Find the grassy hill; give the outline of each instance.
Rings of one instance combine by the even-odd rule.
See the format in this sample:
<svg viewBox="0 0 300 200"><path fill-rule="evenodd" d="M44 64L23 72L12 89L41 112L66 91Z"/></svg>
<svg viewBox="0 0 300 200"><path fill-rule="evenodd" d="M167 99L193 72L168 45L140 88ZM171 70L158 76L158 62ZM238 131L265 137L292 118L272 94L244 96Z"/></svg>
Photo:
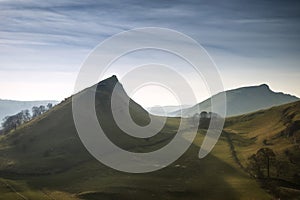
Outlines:
<svg viewBox="0 0 300 200"><path fill-rule="evenodd" d="M300 98L287 94L281 93L277 93L271 90L267 84L261 84L263 85L244 87L226 91L227 105L227 117L240 115L256 111L263 109L271 108L273 106L281 105L283 104L297 101ZM198 109L196 109L198 106L200 111L211 111L211 98L210 98L192 107L183 109L181 114L184 116L192 116L196 113ZM170 113L170 116L180 116L180 110ZM217 96L221 94L217 94Z"/></svg>
<svg viewBox="0 0 300 200"><path fill-rule="evenodd" d="M0 137L0 199L84 199L88 200L97 199L212 199L270 199L274 197L261 187L262 183L250 177L237 161L237 157L244 166L247 160L242 158L245 152L250 155L261 147L264 138L258 135L265 133L259 130L274 130L265 127L268 123L268 116L276 124L277 120L281 120L280 116L293 116L287 124L297 121L300 112L299 103L287 105L239 117L227 119L226 128L211 154L200 160L197 155L206 131L200 128L193 143L186 153L171 165L161 170L145 174L129 174L116 171L98 162L89 154L80 141L76 131L72 117L72 109L70 97L40 117L20 127L6 135ZM115 143L125 149L136 152L151 151L157 149L166 144L173 138L180 122L180 118L168 118L166 125L160 133L148 139L139 139L126 135L118 128L113 120L109 107L111 90L116 84L119 88L120 103L128 97L115 77L111 77L100 84L84 90L81 94L96 88L96 108L100 122L108 132L107 136ZM135 122L141 125L149 124L149 114L140 106L130 99L130 112ZM282 142L281 145L287 145L293 155L298 155L293 146L287 138L287 142ZM190 134L188 127L183 136L189 140ZM283 124L279 124L276 130L284 131ZM274 143L281 140L280 138L274 139L267 142ZM264 124L261 120L255 121L256 117L267 120ZM297 189L291 191L284 191L290 195ZM233 147L236 148L236 154L233 153ZM292 183L292 178L286 180Z"/></svg>
<svg viewBox="0 0 300 200"><path fill-rule="evenodd" d="M270 186L274 193L285 198L294 198L300 196L300 101L283 105L240 116L227 119L224 131L228 134L234 147L234 151L238 160L243 167L247 168L249 165L249 157L254 154L260 149L265 148L271 149L275 155L274 160L270 166L270 180L261 179L263 182L267 181L266 186Z"/></svg>

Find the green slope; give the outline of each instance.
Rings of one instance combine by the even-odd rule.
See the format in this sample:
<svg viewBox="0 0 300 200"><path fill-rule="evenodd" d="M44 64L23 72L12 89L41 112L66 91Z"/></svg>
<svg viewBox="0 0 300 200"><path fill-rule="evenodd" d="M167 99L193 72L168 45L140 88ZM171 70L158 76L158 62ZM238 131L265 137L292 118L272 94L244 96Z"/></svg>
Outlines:
<svg viewBox="0 0 300 200"><path fill-rule="evenodd" d="M232 141L238 159L245 168L250 164L248 158L262 148L268 148L274 151L276 162L282 163L282 172L278 175L276 167L278 166L275 162L271 164L271 170L270 174L272 179L271 183L275 193L283 198L295 198L299 199L300 193L300 100L298 102L287 104L269 109L227 119L225 129Z"/></svg>
<svg viewBox="0 0 300 200"><path fill-rule="evenodd" d="M262 189L258 183L242 170L235 160L226 137L222 136L211 154L202 160L198 159L198 152L206 131L200 130L194 142L187 152L178 160L170 166L155 172L144 174L129 174L116 171L105 166L94 159L86 150L79 139L72 118L71 97L40 117L22 126L5 136L0 136L0 175L1 179L0 190L0 199L22 199L21 195L28 199L146 199L269 199L273 197ZM109 107L111 90L114 85L119 85L119 94L120 100L129 98L114 76L98 85L96 97L96 108L98 112L100 122L108 132L108 136L112 141L126 149L138 152L157 149L169 142L173 137L180 122L180 118L169 118L163 130L157 135L147 140L134 138L124 134L116 125L112 118ZM130 104L130 112L134 120L139 124L144 125L149 122L148 113L131 99ZM188 139L190 134L188 128L183 136ZM81 94L95 88L95 86L85 90Z"/></svg>

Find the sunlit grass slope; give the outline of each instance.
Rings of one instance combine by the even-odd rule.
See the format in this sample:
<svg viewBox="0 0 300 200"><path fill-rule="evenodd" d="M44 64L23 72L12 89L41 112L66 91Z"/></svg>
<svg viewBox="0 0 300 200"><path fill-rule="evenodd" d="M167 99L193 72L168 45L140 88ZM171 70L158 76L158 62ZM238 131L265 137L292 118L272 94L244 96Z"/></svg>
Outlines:
<svg viewBox="0 0 300 200"><path fill-rule="evenodd" d="M248 158L262 148L268 148L275 152L276 160L282 162L283 173L277 174L275 170L276 163L271 166L271 177L277 179L277 183L275 185L280 187L278 188L283 190L278 192L286 198L294 198L300 195L300 101L297 102L283 105L240 116L227 119L225 130L231 137L237 156L243 166L247 167L248 162ZM290 193L293 196L289 196Z"/></svg>

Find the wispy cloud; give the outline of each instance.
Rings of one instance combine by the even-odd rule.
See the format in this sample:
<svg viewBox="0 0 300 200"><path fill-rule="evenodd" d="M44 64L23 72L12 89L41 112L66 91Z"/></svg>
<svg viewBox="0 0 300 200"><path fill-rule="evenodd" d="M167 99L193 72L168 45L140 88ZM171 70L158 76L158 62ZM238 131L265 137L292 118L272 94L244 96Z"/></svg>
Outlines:
<svg viewBox="0 0 300 200"><path fill-rule="evenodd" d="M32 0L0 0L0 71L37 71L68 72L72 73L77 71L90 50L94 48L97 44L112 35L128 29L147 26L154 26L170 28L180 31L192 37L205 46L210 53L216 60L221 70L231 70L238 66L242 68L258 68L247 63L253 58L258 67L263 63L268 63L264 68L275 69L284 61L286 69L295 69L300 60L299 56L300 50L300 1L283 1L279 0L271 1L261 1L257 0L251 1L238 0L228 1L204 1L190 0L186 1L180 0L174 1L158 0L150 1L128 0L104 1L84 0L56 0L52 1Z"/></svg>
<svg viewBox="0 0 300 200"><path fill-rule="evenodd" d="M290 48L298 53L300 48L296 48L295 41L299 42L300 29L299 16L299 3L278 1L266 2L257 1L253 2L244 1L218 2L211 1L207 2L203 1L154 1L148 2L132 1L65 1L22 1L12 0L0 2L1 34L2 43L9 40L21 40L23 45L27 45L40 44L56 45L62 48L66 46L74 46L78 48L92 48L100 41L114 34L134 27L149 26L161 26L175 29L187 33L208 46L220 47L220 51L227 50L242 54L243 56L254 55L260 56L264 52L256 52L262 50L267 54L287 52Z"/></svg>

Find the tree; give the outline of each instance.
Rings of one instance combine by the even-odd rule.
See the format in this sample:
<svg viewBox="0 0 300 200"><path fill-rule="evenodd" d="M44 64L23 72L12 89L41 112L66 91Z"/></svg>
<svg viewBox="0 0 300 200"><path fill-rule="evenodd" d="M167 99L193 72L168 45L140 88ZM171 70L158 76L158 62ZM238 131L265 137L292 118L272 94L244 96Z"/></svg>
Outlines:
<svg viewBox="0 0 300 200"><path fill-rule="evenodd" d="M270 175L270 163L271 159L275 158L275 154L272 149L268 148L262 148L258 150L257 155L258 161L259 159L262 164L264 164L265 163L267 171L267 176L269 179Z"/></svg>
<svg viewBox="0 0 300 200"><path fill-rule="evenodd" d="M48 110L50 110L53 106L53 104L52 103L48 103L47 106Z"/></svg>
<svg viewBox="0 0 300 200"><path fill-rule="evenodd" d="M258 150L256 154L254 154L248 158L249 163L247 169L257 177L262 177L264 176L263 171L263 169L267 170L267 175L268 179L270 177L270 173L271 161L275 161L275 154L272 149L268 148L262 148ZM275 167L276 167L275 163L274 166Z"/></svg>
<svg viewBox="0 0 300 200"><path fill-rule="evenodd" d="M14 129L16 129L17 123L16 117L15 115L13 116L8 116L4 118L2 123L3 131L4 133L8 133L10 131Z"/></svg>
<svg viewBox="0 0 300 200"><path fill-rule="evenodd" d="M34 118L40 115L40 112L39 107L35 106L33 107L32 108L32 117Z"/></svg>
<svg viewBox="0 0 300 200"><path fill-rule="evenodd" d="M39 107L36 106L32 107L32 116L33 118L37 117L41 115L47 111L46 107L44 105L40 105Z"/></svg>
<svg viewBox="0 0 300 200"><path fill-rule="evenodd" d="M24 122L30 121L31 119L31 115L28 109L22 111L23 115L23 118Z"/></svg>
<svg viewBox="0 0 300 200"><path fill-rule="evenodd" d="M261 167L257 159L256 154L254 154L248 158L248 164L247 169L250 173L253 176L257 178L262 178L263 176L263 174L261 170Z"/></svg>
<svg viewBox="0 0 300 200"><path fill-rule="evenodd" d="M276 161L276 166L275 164L277 176L278 177L285 174L285 173L289 171L289 167L288 163L287 163L283 161Z"/></svg>
<svg viewBox="0 0 300 200"><path fill-rule="evenodd" d="M39 109L40 111L40 115L46 112L47 110L45 106L44 105L40 105Z"/></svg>
<svg viewBox="0 0 300 200"><path fill-rule="evenodd" d="M24 110L14 115L5 117L2 124L4 134L5 133L7 133L12 130L15 129L22 124L30 120L31 118L31 114L30 116L29 110Z"/></svg>

